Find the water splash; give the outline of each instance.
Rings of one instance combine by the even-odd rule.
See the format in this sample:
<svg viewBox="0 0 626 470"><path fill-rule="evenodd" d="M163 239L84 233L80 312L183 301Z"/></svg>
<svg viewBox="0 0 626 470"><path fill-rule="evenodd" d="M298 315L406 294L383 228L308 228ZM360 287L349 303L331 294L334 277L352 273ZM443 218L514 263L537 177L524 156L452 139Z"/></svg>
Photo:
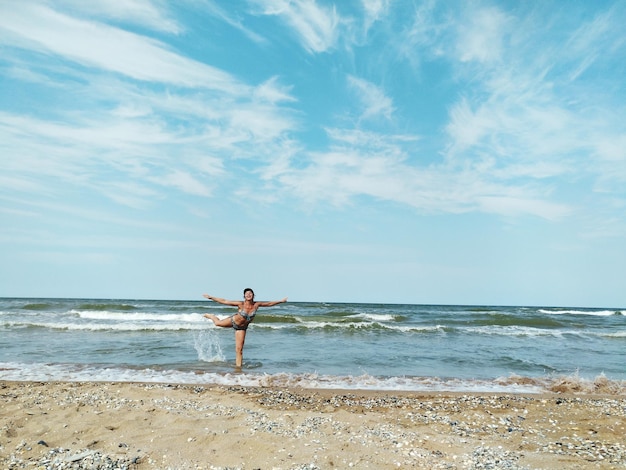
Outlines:
<svg viewBox="0 0 626 470"><path fill-rule="evenodd" d="M218 335L212 329L206 329L195 333L194 338L194 347L198 354L198 360L206 362L225 362L225 357L222 350Z"/></svg>

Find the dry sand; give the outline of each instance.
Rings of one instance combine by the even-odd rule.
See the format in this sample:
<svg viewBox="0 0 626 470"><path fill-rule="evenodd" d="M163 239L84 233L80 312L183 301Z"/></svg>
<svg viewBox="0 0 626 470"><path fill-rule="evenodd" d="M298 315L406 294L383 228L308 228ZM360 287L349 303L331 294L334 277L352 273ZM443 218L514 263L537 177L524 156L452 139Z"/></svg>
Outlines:
<svg viewBox="0 0 626 470"><path fill-rule="evenodd" d="M34 468L49 469L83 468L176 469L315 469L348 468L555 469L626 468L626 400L625 396L413 393L318 390L123 383L0 382L0 469Z"/></svg>

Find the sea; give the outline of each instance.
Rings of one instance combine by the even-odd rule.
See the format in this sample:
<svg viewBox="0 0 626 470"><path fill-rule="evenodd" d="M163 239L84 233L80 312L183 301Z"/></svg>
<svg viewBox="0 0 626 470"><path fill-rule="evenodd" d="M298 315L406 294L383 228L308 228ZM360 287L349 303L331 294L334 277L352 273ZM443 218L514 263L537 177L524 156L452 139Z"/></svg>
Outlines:
<svg viewBox="0 0 626 470"><path fill-rule="evenodd" d="M237 386L299 387L313 389L370 390L442 392L482 392L541 393L552 391L626 394L626 309L510 306L482 306L290 302L259 310L246 335L243 368L235 368L234 329L217 327L202 315L210 312L222 318L234 314L237 309L205 300L134 300L120 299L0 298L0 380L14 381L143 382Z"/></svg>

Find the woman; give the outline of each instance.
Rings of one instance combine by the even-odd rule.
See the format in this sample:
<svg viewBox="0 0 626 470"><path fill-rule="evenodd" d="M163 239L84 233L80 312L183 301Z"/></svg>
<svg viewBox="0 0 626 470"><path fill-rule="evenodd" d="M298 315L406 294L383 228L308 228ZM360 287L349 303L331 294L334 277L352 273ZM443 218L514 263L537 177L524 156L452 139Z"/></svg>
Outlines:
<svg viewBox="0 0 626 470"><path fill-rule="evenodd" d="M231 316L220 320L215 314L206 314L203 316L213 321L216 326L221 327L232 327L235 331L236 367L241 368L243 360L243 350L247 327L253 320L259 307L268 307L287 302L287 297L277 301L259 302L254 302L254 293L252 289L246 288L243 293L244 295L244 301L240 301L228 300L211 296L203 293L203 297L221 304L238 307L238 312Z"/></svg>

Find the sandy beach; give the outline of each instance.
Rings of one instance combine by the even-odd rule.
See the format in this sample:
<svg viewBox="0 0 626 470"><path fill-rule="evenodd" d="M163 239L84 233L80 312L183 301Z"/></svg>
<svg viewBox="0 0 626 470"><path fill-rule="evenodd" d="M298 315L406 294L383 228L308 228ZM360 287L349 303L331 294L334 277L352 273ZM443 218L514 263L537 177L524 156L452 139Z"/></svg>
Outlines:
<svg viewBox="0 0 626 470"><path fill-rule="evenodd" d="M626 400L625 396L480 394L414 393L256 388L153 384L114 383L0 382L0 469L34 468L57 469L73 468L186 469L225 469L434 468L553 469L624 468L626 464Z"/></svg>

